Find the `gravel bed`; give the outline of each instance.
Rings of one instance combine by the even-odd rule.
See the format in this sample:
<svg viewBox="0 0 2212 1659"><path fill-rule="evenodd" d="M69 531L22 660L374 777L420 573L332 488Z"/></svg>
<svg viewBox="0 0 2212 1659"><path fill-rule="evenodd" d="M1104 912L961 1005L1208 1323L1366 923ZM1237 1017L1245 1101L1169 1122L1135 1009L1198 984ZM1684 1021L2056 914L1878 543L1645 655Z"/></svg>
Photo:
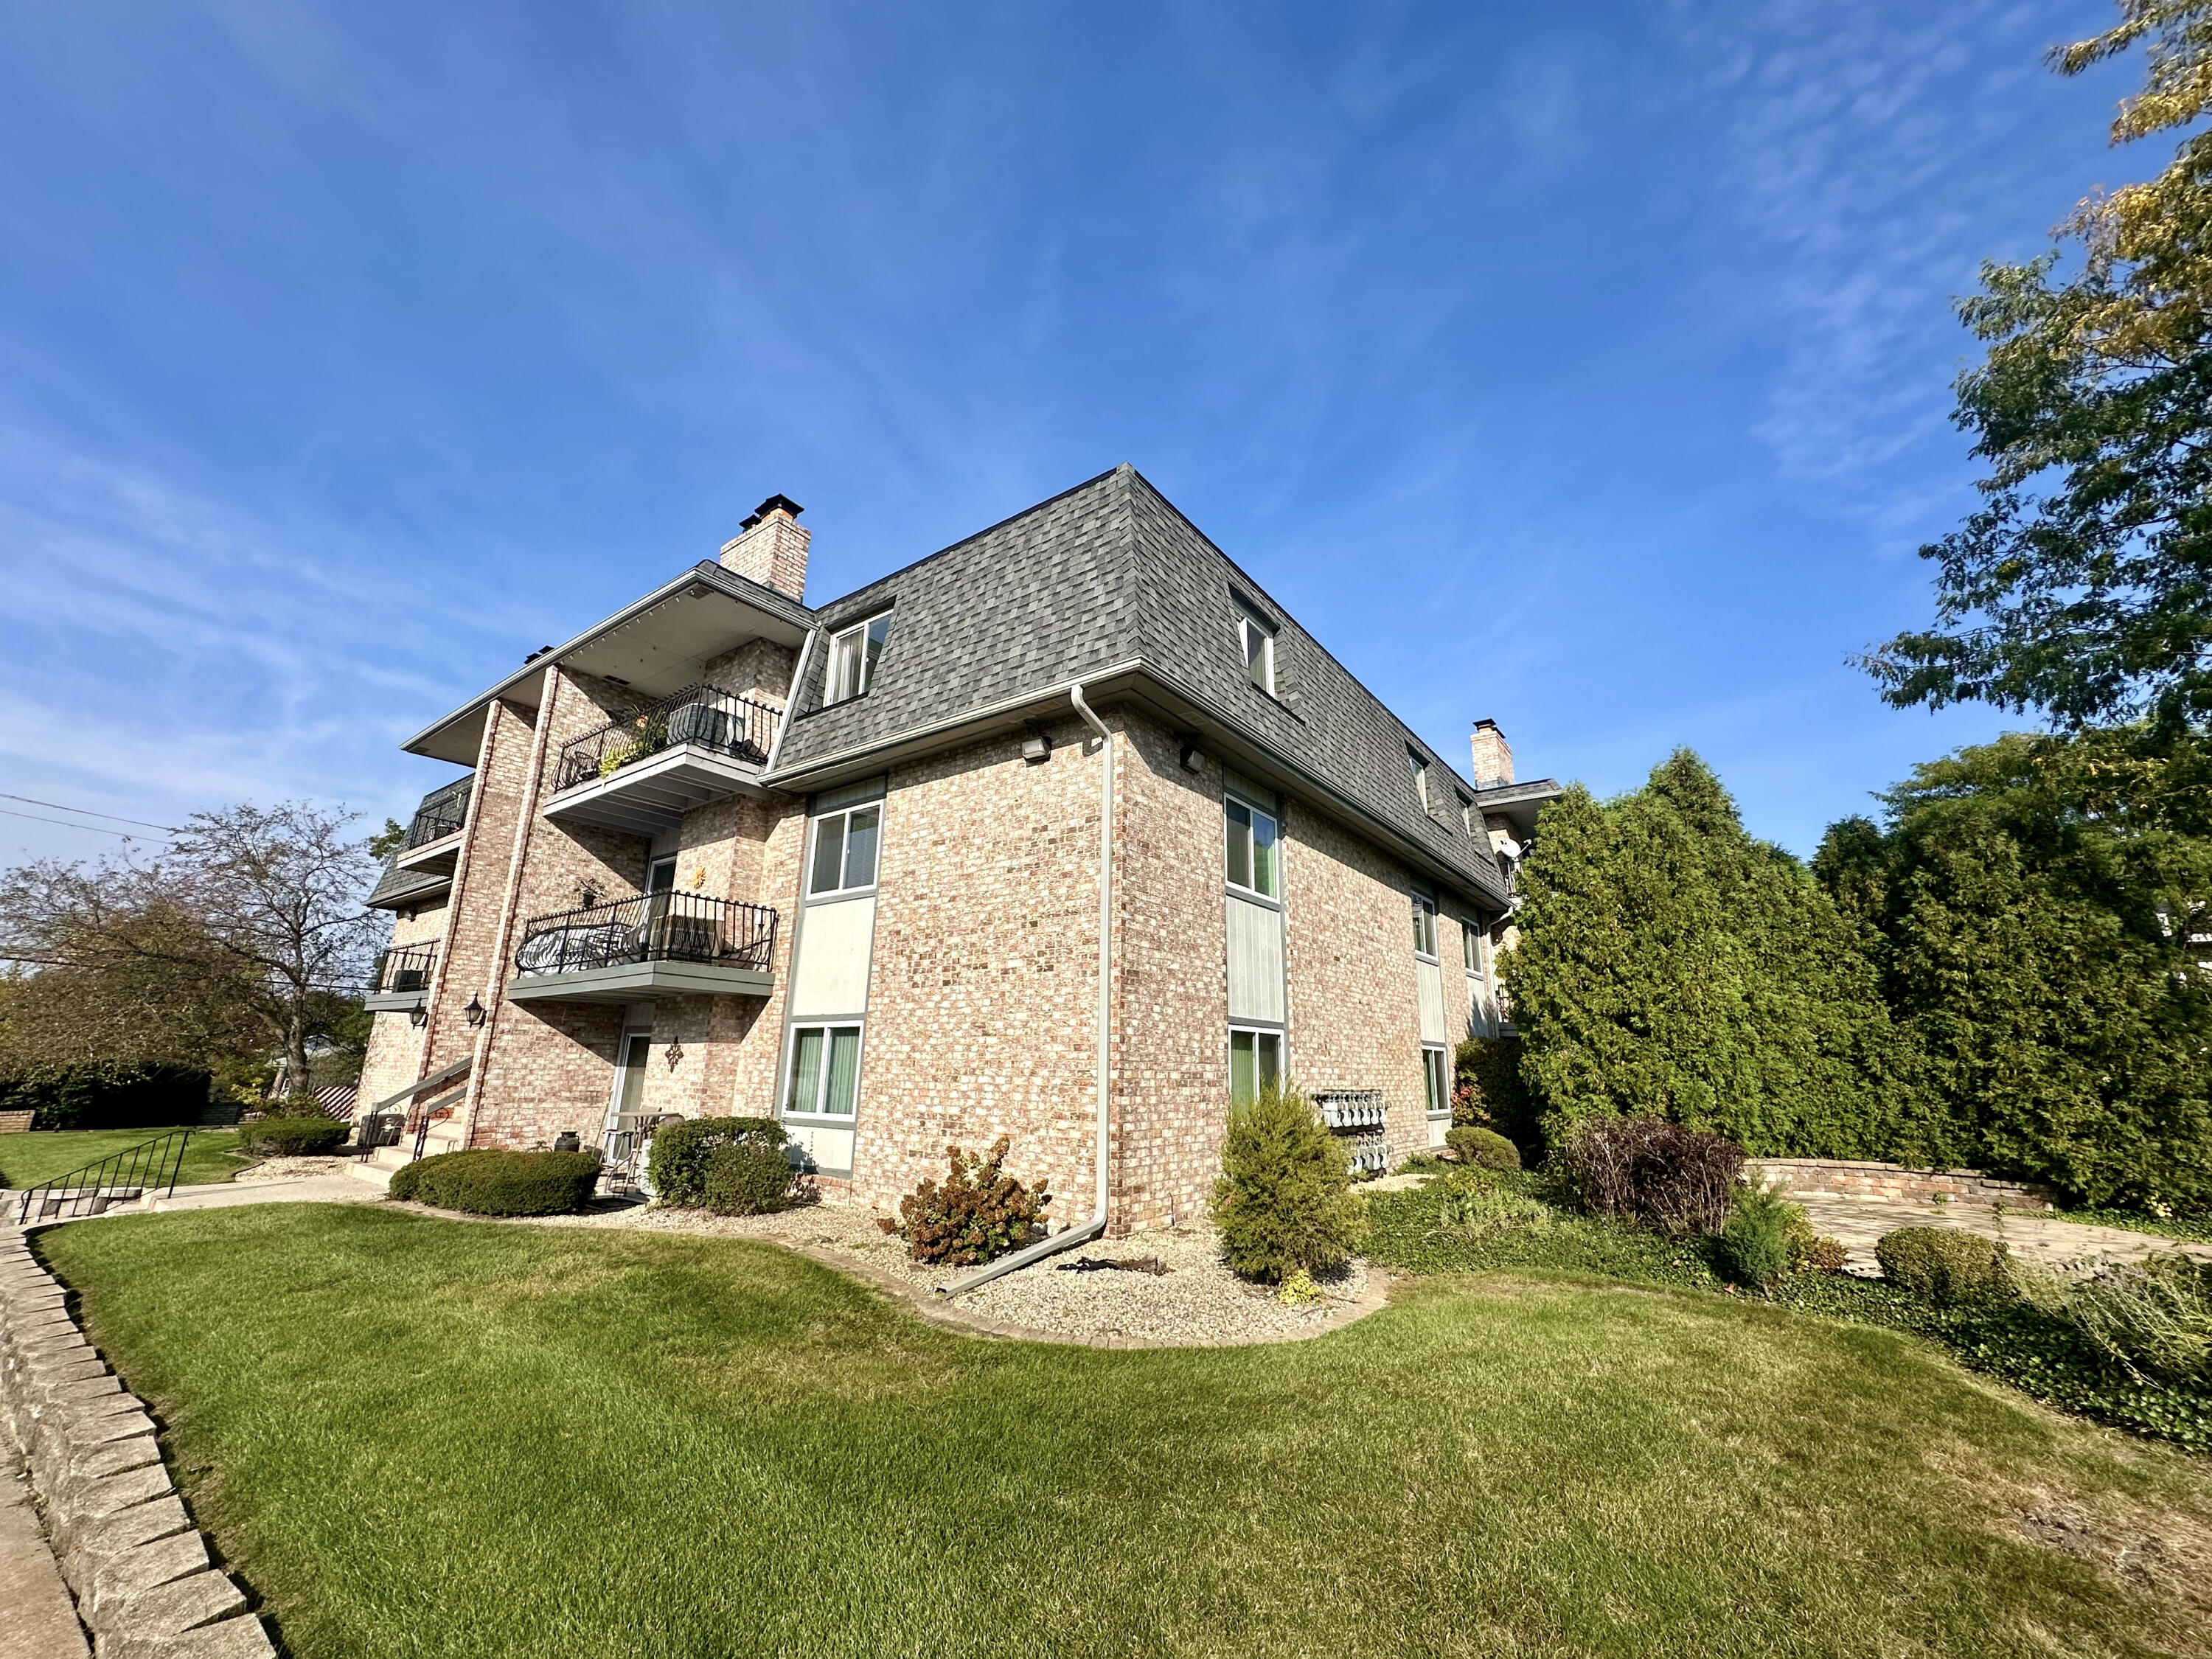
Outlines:
<svg viewBox="0 0 2212 1659"><path fill-rule="evenodd" d="M235 1173L230 1179L234 1183L295 1180L307 1177L347 1175L355 1161L351 1156L334 1157L283 1156L269 1158Z"/></svg>
<svg viewBox="0 0 2212 1659"><path fill-rule="evenodd" d="M1233 1344L1301 1335L1340 1316L1367 1294L1368 1269L1359 1260L1320 1282L1321 1297L1301 1306L1285 1306L1271 1289L1247 1285L1224 1265L1211 1227L1188 1225L1073 1247L963 1295L952 1306L969 1317L1085 1340L1115 1339L1165 1344ZM915 1263L902 1241L881 1231L882 1211L820 1202L770 1216L730 1218L635 1206L574 1217L544 1218L550 1223L755 1239L819 1249L926 1292L969 1272ZM1073 1270L1073 1262L1154 1259L1167 1271Z"/></svg>

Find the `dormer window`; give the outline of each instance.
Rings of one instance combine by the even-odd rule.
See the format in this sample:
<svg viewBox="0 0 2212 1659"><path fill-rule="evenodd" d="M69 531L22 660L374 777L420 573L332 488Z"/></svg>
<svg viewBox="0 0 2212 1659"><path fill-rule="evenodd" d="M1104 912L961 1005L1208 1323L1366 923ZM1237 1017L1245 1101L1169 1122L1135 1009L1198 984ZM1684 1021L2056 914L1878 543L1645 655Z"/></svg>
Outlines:
<svg viewBox="0 0 2212 1659"><path fill-rule="evenodd" d="M1428 779L1428 765L1424 757L1409 746L1407 755L1416 795L1423 810L1427 810L1430 805Z"/></svg>
<svg viewBox="0 0 2212 1659"><path fill-rule="evenodd" d="M1240 606L1238 622L1239 641L1250 683L1271 696L1276 694L1274 653L1274 630L1249 610Z"/></svg>
<svg viewBox="0 0 2212 1659"><path fill-rule="evenodd" d="M866 694L870 690L888 634L891 614L888 611L867 621L843 629L832 635L824 705L841 702Z"/></svg>
<svg viewBox="0 0 2212 1659"><path fill-rule="evenodd" d="M1470 839L1479 839L1473 802L1463 794L1457 797L1463 829Z"/></svg>

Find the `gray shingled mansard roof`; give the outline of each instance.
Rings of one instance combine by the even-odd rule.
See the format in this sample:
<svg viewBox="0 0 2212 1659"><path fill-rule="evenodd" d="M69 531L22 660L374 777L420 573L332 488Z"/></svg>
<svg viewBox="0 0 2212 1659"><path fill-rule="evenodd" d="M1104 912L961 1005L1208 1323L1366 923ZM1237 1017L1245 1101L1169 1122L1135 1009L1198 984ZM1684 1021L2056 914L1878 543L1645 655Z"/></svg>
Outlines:
<svg viewBox="0 0 2212 1659"><path fill-rule="evenodd" d="M1097 684L1090 699L1135 698L1237 767L1375 830L1425 873L1502 911L1506 890L1478 816L1472 837L1462 823L1459 804L1477 793L1132 467L1124 465L821 608L816 616L827 630L891 607L894 623L867 695L823 708L826 635L817 635L769 781L789 789L817 788L881 768L891 755L937 746L986 723L1018 726L1042 714L1067 714L1071 685ZM1275 628L1279 700L1250 684L1237 641L1240 605ZM1415 793L1408 750L1427 761L1431 807L1425 811Z"/></svg>

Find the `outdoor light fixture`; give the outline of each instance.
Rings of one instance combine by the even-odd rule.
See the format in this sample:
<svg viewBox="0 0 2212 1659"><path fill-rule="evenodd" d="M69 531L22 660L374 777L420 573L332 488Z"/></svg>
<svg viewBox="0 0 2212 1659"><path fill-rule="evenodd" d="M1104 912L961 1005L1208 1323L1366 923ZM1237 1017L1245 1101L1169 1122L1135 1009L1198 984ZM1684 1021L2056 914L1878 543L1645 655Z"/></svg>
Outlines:
<svg viewBox="0 0 2212 1659"><path fill-rule="evenodd" d="M418 1029L427 1024L428 1012L426 1006L419 1004L410 1010L409 1016L410 1025Z"/></svg>
<svg viewBox="0 0 2212 1659"><path fill-rule="evenodd" d="M472 1028L482 1027L487 1017L487 1012L478 999L472 995L471 1001L463 1011L467 1024Z"/></svg>
<svg viewBox="0 0 2212 1659"><path fill-rule="evenodd" d="M1197 738L1192 738L1182 740L1180 749L1179 765L1185 772L1196 773L1201 769L1201 753Z"/></svg>
<svg viewBox="0 0 2212 1659"><path fill-rule="evenodd" d="M1048 733L1040 728L1026 738L1022 747L1023 758L1027 763L1035 764L1042 763L1049 759L1052 750L1051 740Z"/></svg>

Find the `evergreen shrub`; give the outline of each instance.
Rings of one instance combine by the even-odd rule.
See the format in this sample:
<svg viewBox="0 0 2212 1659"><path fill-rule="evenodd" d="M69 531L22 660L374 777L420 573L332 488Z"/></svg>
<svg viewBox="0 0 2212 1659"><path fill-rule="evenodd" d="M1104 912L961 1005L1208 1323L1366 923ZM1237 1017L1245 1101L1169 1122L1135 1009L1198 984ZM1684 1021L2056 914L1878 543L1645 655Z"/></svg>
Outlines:
<svg viewBox="0 0 2212 1659"><path fill-rule="evenodd" d="M1518 1036L1470 1037L1461 1042L1455 1051L1455 1081L1452 1103L1454 1123L1488 1127L1534 1154L1544 1145L1536 1103L1522 1075L1522 1045Z"/></svg>
<svg viewBox="0 0 2212 1659"><path fill-rule="evenodd" d="M1346 1262L1359 1230L1359 1201L1352 1194L1343 1144L1326 1129L1303 1091L1270 1084L1251 1102L1232 1111L1223 1152L1223 1171L1216 1184L1213 1212L1228 1266L1242 1278L1276 1285L1295 1271L1326 1272Z"/></svg>
<svg viewBox="0 0 2212 1659"><path fill-rule="evenodd" d="M704 1207L715 1214L736 1216L778 1212L792 1206L795 1171L781 1146L756 1139L715 1146L707 1154L701 1183Z"/></svg>
<svg viewBox="0 0 2212 1659"><path fill-rule="evenodd" d="M1012 1143L1002 1135L984 1156L964 1153L958 1146L947 1146L948 1176L943 1182L926 1178L914 1193L901 1199L899 1221L884 1220L881 1225L907 1240L913 1261L979 1267L1024 1243L1051 1199L1044 1186L1030 1189L1002 1169Z"/></svg>
<svg viewBox="0 0 2212 1659"><path fill-rule="evenodd" d="M240 1129L240 1150L252 1156L322 1156L334 1152L349 1138L350 1124L322 1115L308 1116L265 1117Z"/></svg>
<svg viewBox="0 0 2212 1659"><path fill-rule="evenodd" d="M1577 1202L1595 1214L1631 1220L1667 1234L1716 1233L1725 1227L1734 1209L1744 1160L1743 1147L1719 1135L1650 1118L1597 1118L1577 1125L1563 1149L1561 1179Z"/></svg>
<svg viewBox="0 0 2212 1659"><path fill-rule="evenodd" d="M1722 1265L1736 1282L1761 1291L1772 1289L1796 1264L1793 1247L1798 1236L1811 1237L1811 1228L1802 1209L1764 1187L1747 1187L1738 1190L1733 1211L1718 1237L1717 1251Z"/></svg>
<svg viewBox="0 0 2212 1659"><path fill-rule="evenodd" d="M731 1116L683 1119L659 1124L651 1138L647 1175L658 1202L674 1207L708 1208L708 1173L709 1158L718 1149L744 1146L774 1150L780 1159L788 1138L781 1124L769 1118Z"/></svg>
<svg viewBox="0 0 2212 1659"><path fill-rule="evenodd" d="M1446 1132L1446 1145L1467 1165L1499 1170L1519 1170L1522 1166L1519 1149L1508 1138L1490 1129L1459 1123Z"/></svg>
<svg viewBox="0 0 2212 1659"><path fill-rule="evenodd" d="M514 1216L569 1213L580 1210L592 1196L599 1170L598 1153L479 1149L439 1154L409 1164L394 1172L388 1187L391 1197L471 1214Z"/></svg>
<svg viewBox="0 0 2212 1659"><path fill-rule="evenodd" d="M1999 1297L2009 1288L2006 1247L1971 1232L1925 1226L1912 1226L1888 1232L1878 1240L1875 1254L1886 1279L1936 1307L1957 1307Z"/></svg>

